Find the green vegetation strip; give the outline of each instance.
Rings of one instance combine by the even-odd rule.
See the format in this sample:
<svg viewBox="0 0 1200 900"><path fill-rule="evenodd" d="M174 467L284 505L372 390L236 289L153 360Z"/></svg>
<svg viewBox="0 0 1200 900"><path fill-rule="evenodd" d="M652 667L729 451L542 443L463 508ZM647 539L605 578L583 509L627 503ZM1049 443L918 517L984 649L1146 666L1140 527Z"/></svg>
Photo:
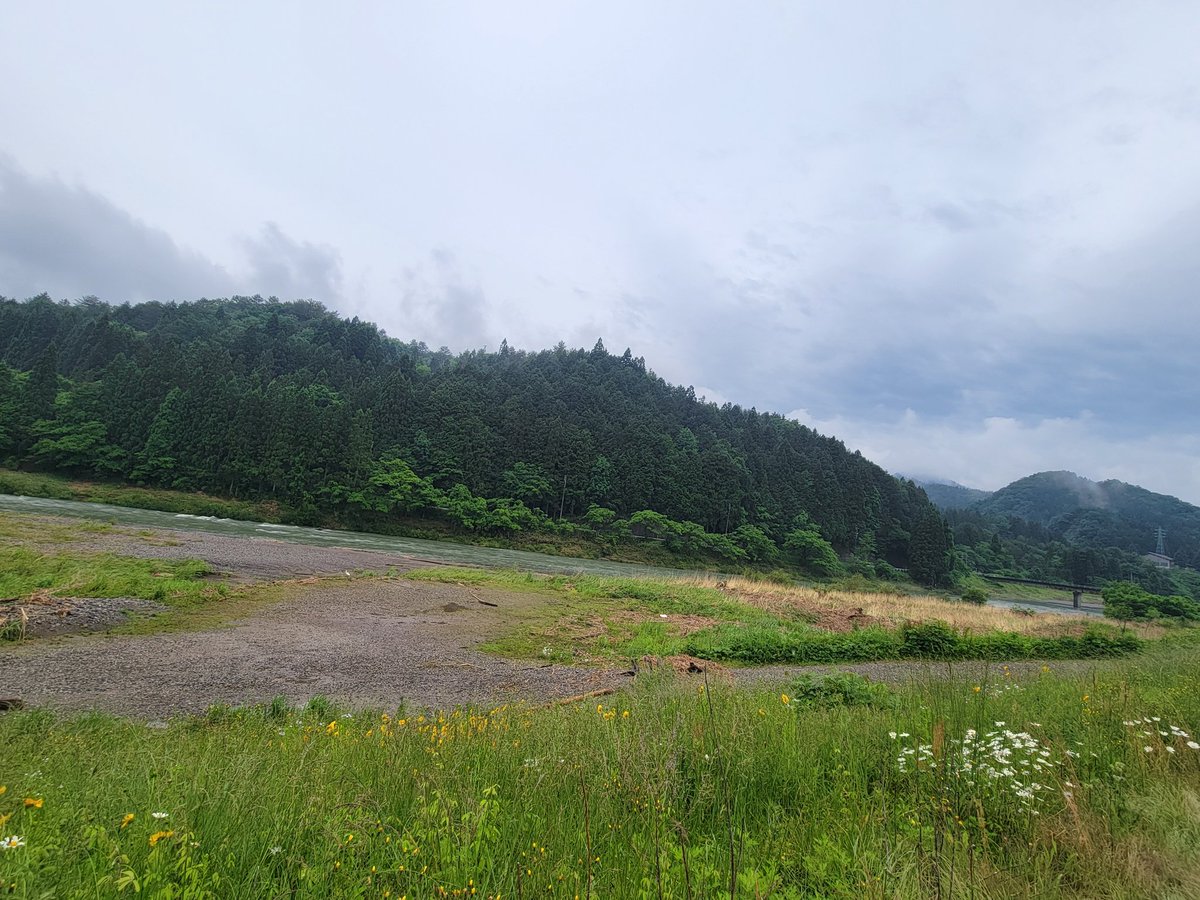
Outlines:
<svg viewBox="0 0 1200 900"><path fill-rule="evenodd" d="M631 692L541 709L518 706L423 715L414 710L343 714L318 700L299 713L282 702L257 710L214 709L208 716L165 724L28 711L0 715L0 888L17 896L112 896L122 893L198 897L719 897L836 898L883 897L1192 897L1200 895L1200 693L1200 661L1191 646L1098 670L976 680L926 678L895 691L844 677L746 691L642 679Z"/></svg>
<svg viewBox="0 0 1200 900"><path fill-rule="evenodd" d="M546 576L510 571L438 568L411 571L406 577L417 580L542 593L562 599L562 604L547 604L538 620L494 641L486 648L503 655L537 656L564 661L572 656L570 627L554 627L572 619L582 621L625 611L667 616L669 620L640 622L623 629L611 628L585 648L594 655L618 658L682 654L734 664L819 663L913 659L967 660L1080 659L1120 657L1138 651L1144 644L1137 636L1111 625L1093 623L1083 634L1041 637L1001 631L978 634L958 631L941 622L910 623L896 629L870 627L844 633L831 633L811 626L801 614L773 614L734 599L718 590L683 582L584 576ZM685 636L674 630L668 617L679 614L711 618L717 622Z"/></svg>
<svg viewBox="0 0 1200 900"><path fill-rule="evenodd" d="M34 546L0 545L0 601L16 601L0 606L0 640L19 640L26 637L25 629L15 610L24 604L64 598L133 598L157 602L171 608L169 612L149 618L136 617L112 630L131 631L156 631L193 625L215 625L236 615L236 610L222 602L239 592L223 583L211 583L203 579L210 572L206 563L196 560L143 559L103 553L61 554L39 552Z"/></svg>
<svg viewBox="0 0 1200 900"><path fill-rule="evenodd" d="M206 584L200 580L209 570L204 562L193 560L174 561L133 558L108 554L44 554L26 547L0 546L0 598L24 599L38 592L63 597L94 597L99 598L132 597L172 604L180 604L201 599L224 586Z"/></svg>

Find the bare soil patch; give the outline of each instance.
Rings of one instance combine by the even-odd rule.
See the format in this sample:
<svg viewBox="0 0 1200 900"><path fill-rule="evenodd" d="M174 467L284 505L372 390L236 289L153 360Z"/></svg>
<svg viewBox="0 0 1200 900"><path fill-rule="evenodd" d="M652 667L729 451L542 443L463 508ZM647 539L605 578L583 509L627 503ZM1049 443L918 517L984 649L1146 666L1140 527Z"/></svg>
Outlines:
<svg viewBox="0 0 1200 900"><path fill-rule="evenodd" d="M725 683L731 683L733 679L732 671L719 663L684 654L679 654L665 657L644 656L635 662L635 674L654 672L669 672L680 677L689 677L714 678Z"/></svg>

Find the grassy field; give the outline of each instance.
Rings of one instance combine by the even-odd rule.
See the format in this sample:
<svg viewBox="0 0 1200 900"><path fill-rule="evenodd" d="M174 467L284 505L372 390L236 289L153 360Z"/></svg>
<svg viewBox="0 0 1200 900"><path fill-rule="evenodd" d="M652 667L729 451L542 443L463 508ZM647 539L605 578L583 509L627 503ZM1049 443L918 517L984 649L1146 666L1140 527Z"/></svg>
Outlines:
<svg viewBox="0 0 1200 900"><path fill-rule="evenodd" d="M589 663L683 654L735 664L820 663L916 658L1013 660L1121 656L1138 650L1143 639L1162 637L1162 628L1142 626L1132 629L1051 614L1027 616L1011 610L981 607L936 597L840 591L788 586L741 578L660 581L589 576L545 576L522 572L438 567L407 572L406 578L461 585L468 589L516 590L544 594L548 602L531 608L511 629L488 643L488 649L503 656Z"/></svg>
<svg viewBox="0 0 1200 900"><path fill-rule="evenodd" d="M1189 898L1200 895L1200 665L1193 650L1159 648L1135 664L1117 663L1087 674L1061 674L1051 668L1022 682L1001 674L993 683L931 678L894 691L833 680L750 690L642 679L630 692L574 704L422 713L414 709L344 715L320 701L296 712L281 705L246 711L221 710L163 727L96 716L65 719L34 710L0 715L0 887L18 896L325 897L736 897Z"/></svg>
<svg viewBox="0 0 1200 900"><path fill-rule="evenodd" d="M983 681L953 675L947 663L914 661L912 682L893 689L844 674L748 688L657 674L639 676L629 691L541 707L518 705L490 709L341 711L320 698L298 711L284 704L150 724L98 715L67 717L36 709L0 713L0 894L27 897L325 897L972 898L1197 897L1200 889L1200 662L1195 631L1143 628L1138 656L1016 676L1005 669ZM440 568L409 572L405 577L456 584L485 600L491 590L543 594L490 649L508 655L603 663L638 655L682 652L740 663L804 660L813 650L953 659L983 654L1002 659L1049 649L1089 656L1085 623L920 597L789 587L748 579L662 581ZM203 564L70 552L70 541L113 526L36 524L16 518L0 520L0 596L135 596L158 599L173 611L126 627L143 630L221 624L257 597L281 597L288 585L233 588L206 580Z"/></svg>

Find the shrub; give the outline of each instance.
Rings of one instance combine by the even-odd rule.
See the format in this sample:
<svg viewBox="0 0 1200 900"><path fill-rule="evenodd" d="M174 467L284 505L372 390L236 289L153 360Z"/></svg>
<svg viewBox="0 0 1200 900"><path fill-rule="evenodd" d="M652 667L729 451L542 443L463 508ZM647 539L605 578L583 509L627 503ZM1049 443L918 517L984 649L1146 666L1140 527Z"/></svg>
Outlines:
<svg viewBox="0 0 1200 900"><path fill-rule="evenodd" d="M906 577L903 571L882 560L879 560L874 563L875 575L878 578L889 581L904 581Z"/></svg>
<svg viewBox="0 0 1200 900"><path fill-rule="evenodd" d="M812 706L824 708L863 706L878 708L893 708L896 704L896 699L892 691L885 685L873 683L864 677L853 673L836 673L828 675L803 676L794 680L789 689L793 703L802 706Z"/></svg>
<svg viewBox="0 0 1200 900"><path fill-rule="evenodd" d="M1200 620L1200 605L1190 598L1182 596L1162 596L1149 593L1139 586L1129 582L1112 582L1102 590L1105 616L1124 620L1153 619L1169 617L1192 621Z"/></svg>
<svg viewBox="0 0 1200 900"><path fill-rule="evenodd" d="M961 656L960 640L955 631L944 622L928 622L919 624L907 623L901 630L904 656L920 658L951 659Z"/></svg>
<svg viewBox="0 0 1200 900"><path fill-rule="evenodd" d="M757 664L783 663L810 664L874 661L889 659L989 660L1109 658L1137 652L1143 644L1135 635L1094 626L1082 635L1051 638L1028 636L1013 632L993 632L980 635L960 634L943 622L907 624L897 632L873 627L843 634L765 626L722 625L695 633L687 638L682 651L699 658Z"/></svg>
<svg viewBox="0 0 1200 900"><path fill-rule="evenodd" d="M962 591L960 597L965 602L980 605L986 604L989 598L988 593L979 587L971 586Z"/></svg>

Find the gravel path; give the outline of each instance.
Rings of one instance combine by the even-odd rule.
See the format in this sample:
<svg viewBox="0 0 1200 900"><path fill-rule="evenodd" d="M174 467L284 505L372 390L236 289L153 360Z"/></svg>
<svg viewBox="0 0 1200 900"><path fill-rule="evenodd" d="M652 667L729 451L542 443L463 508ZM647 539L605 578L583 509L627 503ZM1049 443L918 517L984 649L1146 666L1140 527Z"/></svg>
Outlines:
<svg viewBox="0 0 1200 900"><path fill-rule="evenodd" d="M0 650L0 695L21 697L26 703L68 710L97 709L144 719L202 711L215 702L236 705L266 702L279 694L298 705L319 694L353 707L375 706L392 709L403 703L413 706L450 707L462 703L487 704L521 699L542 700L628 683L615 673L525 661L507 661L478 652L477 645L504 627L507 609L539 600L518 594L488 593L498 607L485 607L460 588L390 579L376 579L300 589L294 598L260 610L256 615L226 628L188 633L77 638L50 645L33 644Z"/></svg>

